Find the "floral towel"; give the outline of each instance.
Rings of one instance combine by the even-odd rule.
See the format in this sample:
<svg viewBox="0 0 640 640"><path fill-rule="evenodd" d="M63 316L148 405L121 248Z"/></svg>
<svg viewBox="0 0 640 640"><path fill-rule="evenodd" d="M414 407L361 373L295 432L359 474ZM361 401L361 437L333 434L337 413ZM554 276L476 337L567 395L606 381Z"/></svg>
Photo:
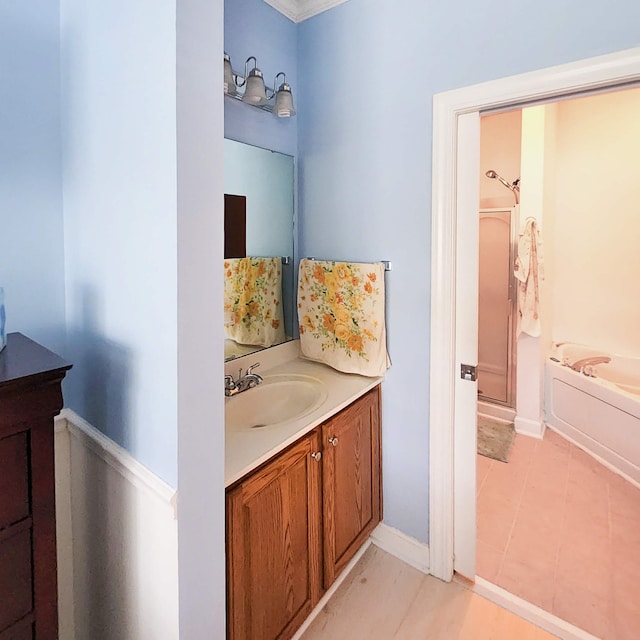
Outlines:
<svg viewBox="0 0 640 640"><path fill-rule="evenodd" d="M340 371L375 377L383 375L390 364L386 350L384 265L380 263L346 263L303 259L300 263L298 293L298 310L301 353L307 358L324 363Z"/></svg>
<svg viewBox="0 0 640 640"><path fill-rule="evenodd" d="M282 266L280 257L269 258L245 257L224 260L225 285L224 290L225 336L242 344L268 346L285 341L285 337L282 304Z"/></svg>

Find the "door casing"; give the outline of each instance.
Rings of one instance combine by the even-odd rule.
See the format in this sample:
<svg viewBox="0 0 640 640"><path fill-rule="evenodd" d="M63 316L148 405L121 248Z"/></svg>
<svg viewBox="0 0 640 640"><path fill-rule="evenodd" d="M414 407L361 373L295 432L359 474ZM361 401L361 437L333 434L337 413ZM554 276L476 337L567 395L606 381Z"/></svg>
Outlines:
<svg viewBox="0 0 640 640"><path fill-rule="evenodd" d="M478 245L477 207L478 201L480 112L516 108L592 92L612 90L623 85L640 82L640 47L489 82L434 95L433 109L432 242L430 365L430 437L429 473L430 573L446 582L452 579L454 570L473 579L475 575L475 448L476 429L475 412L475 385L460 380L460 364L478 364L467 361L475 339L477 360L477 315L461 312L461 283L476 283L475 307L477 307L478 262L460 253L466 248Z"/></svg>

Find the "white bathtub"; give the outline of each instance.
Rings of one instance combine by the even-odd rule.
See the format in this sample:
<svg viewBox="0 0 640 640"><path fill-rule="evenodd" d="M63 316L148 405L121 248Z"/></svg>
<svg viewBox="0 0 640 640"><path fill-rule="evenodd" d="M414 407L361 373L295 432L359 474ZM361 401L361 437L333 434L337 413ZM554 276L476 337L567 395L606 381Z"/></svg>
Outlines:
<svg viewBox="0 0 640 640"><path fill-rule="evenodd" d="M561 362L547 360L545 368L545 421L548 426L564 435L598 458L609 467L640 485L640 358L626 358L581 345L567 343L556 346L552 355ZM590 377L572 370L569 366L581 358L606 354L612 358L610 363L597 364L589 370L597 377Z"/></svg>

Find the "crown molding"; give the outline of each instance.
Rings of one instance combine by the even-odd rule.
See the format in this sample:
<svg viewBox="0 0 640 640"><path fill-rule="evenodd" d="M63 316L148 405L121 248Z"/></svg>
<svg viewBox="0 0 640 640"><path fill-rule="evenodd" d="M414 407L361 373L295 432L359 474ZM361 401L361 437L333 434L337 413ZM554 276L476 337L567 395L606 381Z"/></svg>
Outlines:
<svg viewBox="0 0 640 640"><path fill-rule="evenodd" d="M298 14L298 4L296 0L263 0L268 4L294 22L298 22L297 16Z"/></svg>
<svg viewBox="0 0 640 640"><path fill-rule="evenodd" d="M268 4L280 12L295 23L299 23L320 13L346 2L348 0L263 0Z"/></svg>

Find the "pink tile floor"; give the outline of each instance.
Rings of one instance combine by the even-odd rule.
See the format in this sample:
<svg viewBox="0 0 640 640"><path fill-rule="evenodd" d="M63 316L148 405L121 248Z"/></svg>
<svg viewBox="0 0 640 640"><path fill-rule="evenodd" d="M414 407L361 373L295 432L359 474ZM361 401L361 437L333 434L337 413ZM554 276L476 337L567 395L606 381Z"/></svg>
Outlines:
<svg viewBox="0 0 640 640"><path fill-rule="evenodd" d="M607 469L577 447L547 428L543 441L517 434L509 464L478 456L477 475L478 520L477 571L479 576L604 640L640 640L640 490Z"/></svg>

